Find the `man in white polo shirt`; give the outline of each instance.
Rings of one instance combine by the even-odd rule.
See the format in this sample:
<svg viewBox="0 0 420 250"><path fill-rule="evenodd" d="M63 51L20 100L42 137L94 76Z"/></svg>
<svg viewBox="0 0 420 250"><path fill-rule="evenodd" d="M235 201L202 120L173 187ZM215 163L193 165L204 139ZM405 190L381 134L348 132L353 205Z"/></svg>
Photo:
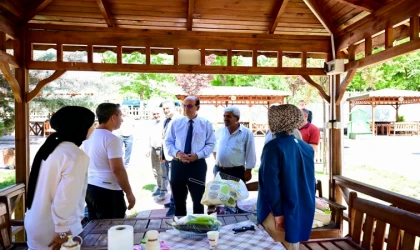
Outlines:
<svg viewBox="0 0 420 250"><path fill-rule="evenodd" d="M118 129L123 121L121 111L118 104L108 103L102 103L97 107L96 112L99 124L89 139L83 143L83 150L87 153L90 158L90 163L88 171L88 186L85 200L87 204L89 220L96 219L101 219L124 218L127 207L124 198L124 192L128 201L128 210L134 207L136 201L130 185L123 161L123 156L122 143L119 137L113 134L112 131Z"/></svg>
<svg viewBox="0 0 420 250"><path fill-rule="evenodd" d="M251 171L255 166L256 162L255 143L253 134L250 130L239 123L240 116L240 112L237 107L231 106L224 109L224 120L225 126L216 131L216 138L217 142L213 154L216 160L216 164L214 168L214 172L215 176L219 172L227 174L241 179L245 182L251 179L252 175Z"/></svg>

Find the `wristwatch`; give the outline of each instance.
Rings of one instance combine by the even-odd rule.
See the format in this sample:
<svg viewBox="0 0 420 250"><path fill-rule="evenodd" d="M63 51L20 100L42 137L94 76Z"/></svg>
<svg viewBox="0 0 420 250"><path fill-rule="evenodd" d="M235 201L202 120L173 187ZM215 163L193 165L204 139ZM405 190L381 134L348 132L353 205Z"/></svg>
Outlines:
<svg viewBox="0 0 420 250"><path fill-rule="evenodd" d="M65 239L67 235L67 233L65 232L60 232L59 235L60 239Z"/></svg>

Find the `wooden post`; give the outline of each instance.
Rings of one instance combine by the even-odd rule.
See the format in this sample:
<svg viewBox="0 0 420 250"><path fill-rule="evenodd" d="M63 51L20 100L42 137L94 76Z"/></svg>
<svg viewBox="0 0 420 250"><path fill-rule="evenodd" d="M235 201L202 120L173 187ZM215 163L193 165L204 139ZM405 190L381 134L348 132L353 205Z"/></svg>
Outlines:
<svg viewBox="0 0 420 250"><path fill-rule="evenodd" d="M204 48L200 50L200 57L201 65L204 66L206 65L205 60L206 53Z"/></svg>
<svg viewBox="0 0 420 250"><path fill-rule="evenodd" d="M146 65L150 65L151 61L151 48L149 47L147 47L145 48L146 52Z"/></svg>
<svg viewBox="0 0 420 250"><path fill-rule="evenodd" d="M63 45L59 43L58 45L57 43L57 62L63 62Z"/></svg>
<svg viewBox="0 0 420 250"><path fill-rule="evenodd" d="M334 185L333 176L342 174L342 160L341 129L341 125L337 128L330 128L330 150L331 154L330 156L331 160L330 167L330 178L329 185L330 189L329 198L336 201L337 203L342 204L342 195L340 191L339 187ZM340 74L335 76L335 84L331 81L330 85L332 89L330 97L330 105L331 111L333 115L330 119L336 124L341 122L341 103L334 100L340 95ZM341 91L346 91L343 88ZM333 118L335 114L335 119Z"/></svg>
<svg viewBox="0 0 420 250"><path fill-rule="evenodd" d="M258 67L258 63L257 59L258 57L257 50L253 50L252 53L252 67Z"/></svg>
<svg viewBox="0 0 420 250"><path fill-rule="evenodd" d="M282 68L282 61L283 53L282 51L278 51L277 54L277 66L278 68Z"/></svg>
<svg viewBox="0 0 420 250"><path fill-rule="evenodd" d="M87 53L88 63L93 63L93 53L94 53L93 49L93 45L89 44L88 46Z"/></svg>
<svg viewBox="0 0 420 250"><path fill-rule="evenodd" d="M178 55L178 48L174 48L173 50L174 64L174 65L178 65L179 64L178 61L179 60Z"/></svg>
<svg viewBox="0 0 420 250"><path fill-rule="evenodd" d="M227 51L227 66L232 66L232 51L233 50L229 49Z"/></svg>
<svg viewBox="0 0 420 250"><path fill-rule="evenodd" d="M307 66L307 54L306 52L302 52L301 57L302 55L301 62L301 66L302 68L306 68Z"/></svg>
<svg viewBox="0 0 420 250"><path fill-rule="evenodd" d="M123 53L122 48L122 46L117 46L116 51L117 49L117 64L122 64L122 51Z"/></svg>
<svg viewBox="0 0 420 250"><path fill-rule="evenodd" d="M29 78L28 71L25 65L25 53L30 53L29 51L25 51L26 46L25 41L25 29L22 28L22 36L20 40L14 40L14 54L16 58L20 63L21 67L15 69L15 76L20 86L22 102L15 101L15 144L16 166L16 183L24 183L27 189L29 177L30 150L29 123L29 106L26 97L29 91ZM24 199L20 199L23 200L16 205L15 216L16 219L23 219L25 214L25 203ZM16 240L20 241L26 239L23 230L16 235Z"/></svg>

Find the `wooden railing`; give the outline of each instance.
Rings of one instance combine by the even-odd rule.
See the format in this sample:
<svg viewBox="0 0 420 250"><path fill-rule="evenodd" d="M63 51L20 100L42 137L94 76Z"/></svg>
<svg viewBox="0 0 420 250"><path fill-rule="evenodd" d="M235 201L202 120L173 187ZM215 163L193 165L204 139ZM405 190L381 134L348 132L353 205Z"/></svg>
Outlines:
<svg viewBox="0 0 420 250"><path fill-rule="evenodd" d="M25 197L26 192L25 185L21 183L19 184L15 184L0 190L0 200L7 204L8 212L11 217L10 219L10 223L12 227L11 230L11 235L13 235L17 241L24 241L25 237L24 227L23 226L23 221L25 212L25 203L26 195Z"/></svg>
<svg viewBox="0 0 420 250"><path fill-rule="evenodd" d="M350 178L338 175L334 175L333 178L336 185L338 185L343 192L344 193L344 197L347 203L349 202L349 189L353 190L383 201L389 203L393 206L413 213L420 214L420 200L419 200L377 187L364 183L358 181Z"/></svg>

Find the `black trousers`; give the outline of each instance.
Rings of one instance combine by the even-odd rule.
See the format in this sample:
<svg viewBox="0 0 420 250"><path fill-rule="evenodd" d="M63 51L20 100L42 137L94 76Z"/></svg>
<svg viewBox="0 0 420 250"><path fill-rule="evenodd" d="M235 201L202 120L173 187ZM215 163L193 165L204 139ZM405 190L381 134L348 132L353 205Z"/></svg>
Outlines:
<svg viewBox="0 0 420 250"><path fill-rule="evenodd" d="M86 196L85 201L87 205L88 213L88 220L99 219L105 219L124 218L127 209L124 197L124 192L121 190L111 190L88 184Z"/></svg>
<svg viewBox="0 0 420 250"><path fill-rule="evenodd" d="M205 185L204 185L206 178L207 167L205 159L200 159L194 162L190 163L184 163L174 159L171 163L171 175L170 179L171 187L175 205L175 216L183 216L187 215L186 203L189 190L193 203L193 214L204 214L204 206L200 203L205 190ZM191 178L203 183L203 185L193 182L189 180Z"/></svg>
<svg viewBox="0 0 420 250"><path fill-rule="evenodd" d="M232 176L236 177L244 181L245 184L244 174L245 172L245 168L231 168L233 169L226 168L222 169L215 165L213 172L215 176L219 172Z"/></svg>

